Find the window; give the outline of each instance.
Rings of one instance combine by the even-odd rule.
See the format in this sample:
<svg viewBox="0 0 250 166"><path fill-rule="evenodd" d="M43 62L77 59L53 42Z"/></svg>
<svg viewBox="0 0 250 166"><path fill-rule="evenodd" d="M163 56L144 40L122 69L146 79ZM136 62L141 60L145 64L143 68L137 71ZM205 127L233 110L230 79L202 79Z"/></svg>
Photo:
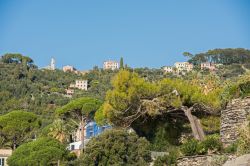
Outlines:
<svg viewBox="0 0 250 166"><path fill-rule="evenodd" d="M5 159L4 158L0 158L0 166L4 166L5 164Z"/></svg>

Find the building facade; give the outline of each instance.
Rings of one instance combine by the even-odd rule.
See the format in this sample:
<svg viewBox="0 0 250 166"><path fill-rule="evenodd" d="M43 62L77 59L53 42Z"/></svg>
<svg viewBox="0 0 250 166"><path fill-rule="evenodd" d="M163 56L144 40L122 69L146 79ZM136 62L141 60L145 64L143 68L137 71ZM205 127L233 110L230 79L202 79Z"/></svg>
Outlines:
<svg viewBox="0 0 250 166"><path fill-rule="evenodd" d="M88 81L86 80L76 80L75 83L75 88L77 88L83 90L87 90L88 88Z"/></svg>
<svg viewBox="0 0 250 166"><path fill-rule="evenodd" d="M173 71L173 67L169 66L164 66L166 67L163 67L164 72L167 73L172 73Z"/></svg>
<svg viewBox="0 0 250 166"><path fill-rule="evenodd" d="M12 152L12 150L10 149L0 149L0 166L8 166L7 163L7 158L11 156Z"/></svg>
<svg viewBox="0 0 250 166"><path fill-rule="evenodd" d="M206 63L201 63L200 67L201 67L202 70L207 69L211 70L211 71L215 70L215 64L208 62L204 62Z"/></svg>
<svg viewBox="0 0 250 166"><path fill-rule="evenodd" d="M63 71L66 72L73 72L77 70L72 66L68 65L67 65L65 66L63 66Z"/></svg>
<svg viewBox="0 0 250 166"><path fill-rule="evenodd" d="M71 88L76 88L82 90L88 90L88 80L76 80L75 83L71 83L69 86L69 90Z"/></svg>
<svg viewBox="0 0 250 166"><path fill-rule="evenodd" d="M184 71L185 71L189 72L193 70L193 64L192 64L188 62L176 62L174 65L178 73Z"/></svg>
<svg viewBox="0 0 250 166"><path fill-rule="evenodd" d="M95 121L90 121L84 128L84 134L82 135L81 126L80 124L76 131L72 133L71 138L72 136L72 141L69 145L68 149L73 152L78 156L80 155L80 151L82 147L82 141L84 141L84 147L85 147L89 140L93 137L97 136L107 129L109 129L112 127L109 125L98 126ZM84 135L84 138L81 137Z"/></svg>
<svg viewBox="0 0 250 166"><path fill-rule="evenodd" d="M105 61L103 64L103 69L106 70L110 69L111 70L119 69L119 63L115 61Z"/></svg>
<svg viewBox="0 0 250 166"><path fill-rule="evenodd" d="M68 97L72 97L72 96L74 93L74 89L71 89L69 88L65 90L66 92L66 96Z"/></svg>

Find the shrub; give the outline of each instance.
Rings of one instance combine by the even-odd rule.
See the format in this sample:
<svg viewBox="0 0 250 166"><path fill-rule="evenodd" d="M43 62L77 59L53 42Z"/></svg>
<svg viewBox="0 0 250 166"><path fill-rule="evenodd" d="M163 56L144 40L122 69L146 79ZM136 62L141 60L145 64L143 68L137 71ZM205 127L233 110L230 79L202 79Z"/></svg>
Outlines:
<svg viewBox="0 0 250 166"><path fill-rule="evenodd" d="M205 132L211 134L215 133L219 133L220 129L220 117L212 116L208 116L210 117L206 117L201 119L201 123Z"/></svg>
<svg viewBox="0 0 250 166"><path fill-rule="evenodd" d="M227 153L236 153L237 151L238 146L237 142L235 143L234 143L230 145L225 148L224 147L224 152Z"/></svg>
<svg viewBox="0 0 250 166"><path fill-rule="evenodd" d="M205 148L205 152L216 152L221 150L222 148L222 143L221 143L219 135L215 134L213 135L207 136L203 142L201 142L202 146L203 147Z"/></svg>
<svg viewBox="0 0 250 166"><path fill-rule="evenodd" d="M150 152L149 147L149 142L145 138L141 138L137 136L134 132L129 133L125 130L119 129L112 129L104 132L96 137L92 138L88 143L84 152L79 158L78 165L83 165L94 166L95 164L102 165L141 165L146 166L151 160Z"/></svg>
<svg viewBox="0 0 250 166"><path fill-rule="evenodd" d="M237 153L240 155L250 153L250 115L248 118L248 122L245 123L240 129L239 133L238 146Z"/></svg>
<svg viewBox="0 0 250 166"><path fill-rule="evenodd" d="M204 154L204 150L205 150L203 146L198 140L194 139L190 139L181 146L181 151L184 155L189 156L200 154Z"/></svg>
<svg viewBox="0 0 250 166"><path fill-rule="evenodd" d="M200 142L198 140L194 139L190 139L185 142L181 147L181 151L183 154L184 155L189 156L201 154L211 153L219 151L222 149L222 143L220 142L219 135L215 134L216 135L211 135L206 137L204 141Z"/></svg>
<svg viewBox="0 0 250 166"><path fill-rule="evenodd" d="M23 165L34 166L39 165L46 166L55 165L58 161L59 160L63 161L67 158L68 152L65 146L55 139L51 138L47 138L43 137L44 138L39 138L34 141L22 144L22 145L18 147L8 159L8 161L7 159L8 165L19 166L25 166Z"/></svg>

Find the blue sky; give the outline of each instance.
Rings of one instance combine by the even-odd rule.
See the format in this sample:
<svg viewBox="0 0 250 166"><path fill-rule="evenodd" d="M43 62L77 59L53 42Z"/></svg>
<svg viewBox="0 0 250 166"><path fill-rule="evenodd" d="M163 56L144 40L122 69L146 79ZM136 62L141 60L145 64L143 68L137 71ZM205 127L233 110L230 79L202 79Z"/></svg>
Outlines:
<svg viewBox="0 0 250 166"><path fill-rule="evenodd" d="M64 65L72 65L81 70L86 69L90 69L95 65L102 66L103 61L109 59L119 60L121 56L128 65L134 67L145 67L158 68L165 65L171 65L176 61L184 61L183 52L188 51L192 53L197 53L209 50L215 48L235 48L239 47L250 48L250 1L246 0L90 0L0 0L0 54L9 53L20 53L31 57L39 67L45 66L50 62L50 58L54 57L57 63L57 67L60 68Z"/></svg>

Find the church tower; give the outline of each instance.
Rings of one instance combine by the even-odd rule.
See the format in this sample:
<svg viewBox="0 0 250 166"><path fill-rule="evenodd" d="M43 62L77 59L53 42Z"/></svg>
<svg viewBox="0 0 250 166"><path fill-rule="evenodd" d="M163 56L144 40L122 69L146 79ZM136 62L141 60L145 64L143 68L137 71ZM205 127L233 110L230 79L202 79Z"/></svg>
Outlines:
<svg viewBox="0 0 250 166"><path fill-rule="evenodd" d="M50 68L51 70L55 70L55 59L53 57L51 60Z"/></svg>

